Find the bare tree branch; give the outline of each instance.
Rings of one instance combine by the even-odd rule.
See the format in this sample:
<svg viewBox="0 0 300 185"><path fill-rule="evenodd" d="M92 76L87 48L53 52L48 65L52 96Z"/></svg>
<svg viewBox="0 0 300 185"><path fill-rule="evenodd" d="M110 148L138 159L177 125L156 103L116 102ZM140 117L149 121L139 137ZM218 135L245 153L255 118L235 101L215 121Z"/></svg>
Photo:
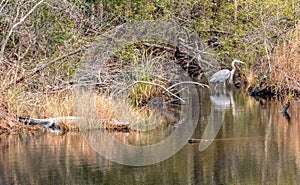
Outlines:
<svg viewBox="0 0 300 185"><path fill-rule="evenodd" d="M209 88L209 86L201 83L190 81L186 81L177 83L167 88L166 88L163 86L159 84L153 82L141 81L135 81L135 82L131 84L125 88L118 92L113 95L114 96L115 96L125 91L131 87L138 83L150 84L151 85L157 86L161 88L171 95L172 96L173 96L179 100L183 102L185 102L184 100L175 94L170 91L173 88L179 85L184 84L189 84L200 85L198 86Z"/></svg>
<svg viewBox="0 0 300 185"><path fill-rule="evenodd" d="M25 14L22 18L21 17L19 21L13 24L5 38L2 40L1 44L0 57L0 61L4 62L3 61L4 57L4 51L6 47L8 41L15 28L24 22L27 17L42 3L43 3L44 0L40 0L38 3L33 6L33 8L28 11L27 14ZM15 20L17 19L19 12L19 8L17 11L17 15L15 16Z"/></svg>
<svg viewBox="0 0 300 185"><path fill-rule="evenodd" d="M202 87L209 88L209 86L205 84L200 83L191 81L182 81L184 82L179 82L175 84L174 84L171 86L167 88L169 90L179 85L184 84L189 84L198 85Z"/></svg>
<svg viewBox="0 0 300 185"><path fill-rule="evenodd" d="M15 81L7 85L5 89L9 88L10 87L14 84L20 83L21 82L25 80L26 79L32 78L33 76L43 70L56 62L61 60L67 57L78 53L85 50L87 48L85 47L86 48L81 48L66 54L62 56L56 58L47 63L42 65L39 67L38 67L26 75L26 74L23 75Z"/></svg>
<svg viewBox="0 0 300 185"><path fill-rule="evenodd" d="M0 14L4 8L8 2L9 1L3 0L2 0L0 4Z"/></svg>
<svg viewBox="0 0 300 185"><path fill-rule="evenodd" d="M135 81L135 82L131 84L122 90L113 95L114 96L115 96L125 91L131 87L138 83L142 83L152 85L157 86L161 88L171 95L172 96L183 102L185 102L184 100L173 93L163 86L159 84L153 82L143 81Z"/></svg>

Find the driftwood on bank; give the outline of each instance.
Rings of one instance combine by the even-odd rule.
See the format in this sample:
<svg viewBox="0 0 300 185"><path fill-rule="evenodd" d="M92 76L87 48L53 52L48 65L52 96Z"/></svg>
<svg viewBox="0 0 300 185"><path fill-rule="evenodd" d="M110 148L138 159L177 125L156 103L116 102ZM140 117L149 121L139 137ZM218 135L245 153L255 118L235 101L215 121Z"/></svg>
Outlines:
<svg viewBox="0 0 300 185"><path fill-rule="evenodd" d="M18 121L25 124L26 125L30 125L35 126L33 125L38 125L47 130L48 131L61 132L65 132L69 130L75 130L75 128L77 128L75 121L78 119L75 117L62 117L56 118L40 119L30 118L18 117ZM65 122L71 123L72 126L66 126Z"/></svg>
<svg viewBox="0 0 300 185"><path fill-rule="evenodd" d="M26 118L22 117L18 117L18 121L25 124L26 125L38 125L47 130L51 131L60 132L64 132L70 130L78 130L78 126L77 122L79 118L74 116L71 116L67 117L61 117L44 119ZM107 120L102 120L104 124L103 123L103 128L108 130L111 131L115 130L118 131L129 131L129 123L127 122L121 122L114 119L105 119Z"/></svg>

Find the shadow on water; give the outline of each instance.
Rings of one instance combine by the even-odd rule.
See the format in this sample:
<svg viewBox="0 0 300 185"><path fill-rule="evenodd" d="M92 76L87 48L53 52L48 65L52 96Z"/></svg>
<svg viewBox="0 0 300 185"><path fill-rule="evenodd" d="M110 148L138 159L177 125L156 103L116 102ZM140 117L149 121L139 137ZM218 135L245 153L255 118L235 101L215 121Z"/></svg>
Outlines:
<svg viewBox="0 0 300 185"><path fill-rule="evenodd" d="M300 184L300 126L299 122L300 104L294 101L289 109L290 123L280 114L281 103L271 102L261 105L252 98L241 94L238 90L228 90L224 92L214 92L210 93L204 90L200 92L201 105L199 122L192 138L202 138L204 147L202 152L199 151L201 143L188 144L174 156L160 163L142 167L131 167L111 162L100 156L86 143L84 138L78 133L68 133L64 135L57 135L49 133L33 136L0 136L0 146L1 150L0 161L0 184L135 184ZM128 133L118 133L123 137L135 137L133 132ZM207 129L213 132L205 135ZM209 137L216 135L215 141ZM209 129L207 124L213 129Z"/></svg>

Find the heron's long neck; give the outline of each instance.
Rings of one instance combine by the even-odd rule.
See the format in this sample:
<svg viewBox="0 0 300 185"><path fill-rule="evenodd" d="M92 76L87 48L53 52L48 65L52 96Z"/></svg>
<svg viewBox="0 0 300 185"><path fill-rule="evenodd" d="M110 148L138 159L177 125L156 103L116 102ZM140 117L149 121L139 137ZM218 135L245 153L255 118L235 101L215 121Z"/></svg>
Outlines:
<svg viewBox="0 0 300 185"><path fill-rule="evenodd" d="M233 62L231 73L230 71L230 78L229 82L232 84L233 84L233 80L234 74L236 70L236 68Z"/></svg>

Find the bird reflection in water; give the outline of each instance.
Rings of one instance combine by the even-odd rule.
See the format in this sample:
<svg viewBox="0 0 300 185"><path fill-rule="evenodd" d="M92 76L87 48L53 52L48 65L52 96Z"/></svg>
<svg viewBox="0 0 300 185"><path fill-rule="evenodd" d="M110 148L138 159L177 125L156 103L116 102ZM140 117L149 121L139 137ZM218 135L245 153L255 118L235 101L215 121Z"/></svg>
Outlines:
<svg viewBox="0 0 300 185"><path fill-rule="evenodd" d="M234 90L235 92L235 89L226 89L226 90L222 88L215 88L215 89L211 91L210 99L211 103L213 109L218 110L227 110L232 109L232 112L234 116L238 113L237 112L234 98L233 93Z"/></svg>
<svg viewBox="0 0 300 185"><path fill-rule="evenodd" d="M225 90L221 87L217 88L219 89L215 89L211 91L210 99L211 103L211 112L208 121L208 123L205 129L201 140L200 141L199 147L199 151L203 151L209 147L212 143L217 135L220 129L224 119L225 113L228 110L232 109L232 113L234 117L237 113L236 107L234 99L233 94L234 89L231 89Z"/></svg>

